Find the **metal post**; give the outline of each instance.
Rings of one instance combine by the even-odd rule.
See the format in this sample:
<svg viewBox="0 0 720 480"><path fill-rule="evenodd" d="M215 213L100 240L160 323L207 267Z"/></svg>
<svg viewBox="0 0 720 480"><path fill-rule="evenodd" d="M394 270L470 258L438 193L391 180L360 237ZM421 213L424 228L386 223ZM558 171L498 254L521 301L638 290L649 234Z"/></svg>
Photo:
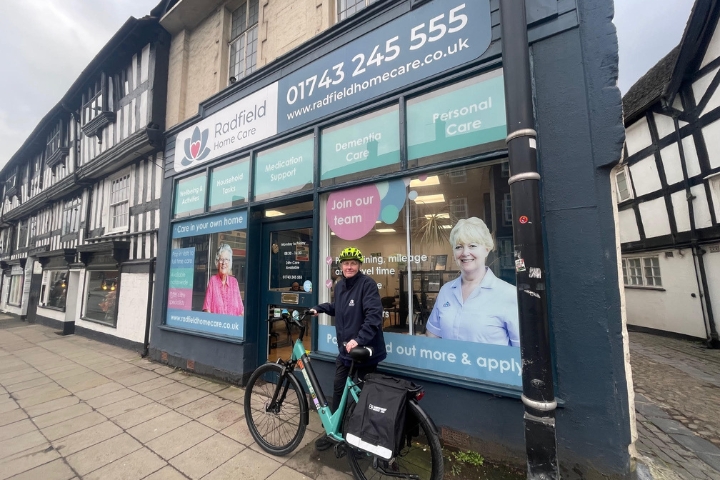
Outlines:
<svg viewBox="0 0 720 480"><path fill-rule="evenodd" d="M542 230L536 150L536 133L534 125L525 2L517 0L500 0L502 50L508 135L506 140L509 154L510 176L509 181L512 203L517 288L521 345L524 416L528 479L559 479L555 417L556 401L554 395L553 375L550 351Z"/></svg>

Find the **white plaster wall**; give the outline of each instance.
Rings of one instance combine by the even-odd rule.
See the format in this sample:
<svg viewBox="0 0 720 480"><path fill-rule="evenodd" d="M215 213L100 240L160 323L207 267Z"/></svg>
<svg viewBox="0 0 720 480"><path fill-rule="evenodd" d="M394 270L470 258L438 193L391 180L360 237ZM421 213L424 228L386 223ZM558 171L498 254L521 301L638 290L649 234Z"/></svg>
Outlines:
<svg viewBox="0 0 720 480"><path fill-rule="evenodd" d="M637 436L634 394L632 373L632 369L630 361L629 340L627 329L627 316L626 303L623 285L623 280L621 262L621 230L617 203L613 200L613 215L614 219L616 248L617 268L621 312L623 351L628 397L628 402L630 414L631 442L628 448L631 455L636 456L635 443ZM617 187L615 182L611 182L611 195L613 199L617 197ZM624 166L621 165L614 167L611 173L613 179L616 173Z"/></svg>
<svg viewBox="0 0 720 480"><path fill-rule="evenodd" d="M632 209L627 209L622 211L618 212L620 242L625 243L635 241L639 241L640 237L634 210Z"/></svg>
<svg viewBox="0 0 720 480"><path fill-rule="evenodd" d="M714 110L720 106L720 89L716 88L712 94L707 104L700 115L704 115ZM716 68L715 73L718 72Z"/></svg>
<svg viewBox="0 0 720 480"><path fill-rule="evenodd" d="M9 275L3 275L2 280L2 296L0 300L0 309L5 312L7 308L7 300L9 292L9 289L11 278Z"/></svg>
<svg viewBox="0 0 720 480"><path fill-rule="evenodd" d="M682 143L686 166L689 179L702 173L700 166L694 139L692 136L688 136L682 139Z"/></svg>
<svg viewBox="0 0 720 480"><path fill-rule="evenodd" d="M652 141L646 118L644 117L626 128L626 143L629 156L651 145Z"/></svg>
<svg viewBox="0 0 720 480"><path fill-rule="evenodd" d="M695 102L696 105L699 105L709 86L714 76L716 70L697 79L692 85L692 89Z"/></svg>
<svg viewBox="0 0 720 480"><path fill-rule="evenodd" d="M22 314L21 307L11 306L13 305L7 304L6 305L4 311L11 314L18 315L18 316Z"/></svg>
<svg viewBox="0 0 720 480"><path fill-rule="evenodd" d="M44 308L38 305L37 311L37 315L63 322L65 321L65 312L47 308Z"/></svg>
<svg viewBox="0 0 720 480"><path fill-rule="evenodd" d="M631 173L634 190L636 196L639 196L656 191L662 188L654 157L652 155L637 162L629 167Z"/></svg>
<svg viewBox="0 0 720 480"><path fill-rule="evenodd" d="M76 325L87 329L104 333L138 343L143 343L144 339L148 294L148 287L149 275L145 273L123 273L121 277L117 324L116 328L111 327L97 323L83 320L79 318L76 319ZM81 277L81 285L85 285L84 271ZM78 308L79 316L82 309Z"/></svg>
<svg viewBox="0 0 720 480"><path fill-rule="evenodd" d="M720 29L716 28L707 49L702 61L700 68L702 68L720 55L720 33L718 33Z"/></svg>
<svg viewBox="0 0 720 480"><path fill-rule="evenodd" d="M706 228L712 226L712 221L709 209L709 207L704 185L701 184L691 187L691 193L695 198L693 201L693 208L696 228Z"/></svg>
<svg viewBox="0 0 720 480"><path fill-rule="evenodd" d="M672 143L661 150L660 153L668 185L672 185L683 181L684 180L678 145L677 143Z"/></svg>
<svg viewBox="0 0 720 480"><path fill-rule="evenodd" d="M660 198L639 204L639 209L646 237L649 238L670 234L670 226L664 198Z"/></svg>
<svg viewBox="0 0 720 480"><path fill-rule="evenodd" d="M709 178L708 180L710 187L711 191L711 195L715 212L716 218L720 218L720 177L716 177Z"/></svg>
<svg viewBox="0 0 720 480"><path fill-rule="evenodd" d="M683 190L671 194L671 199L673 206L678 232L690 231L690 224L688 204L685 191Z"/></svg>
<svg viewBox="0 0 720 480"><path fill-rule="evenodd" d="M688 335L705 339L706 334L699 293L695 272L692 253L690 249L684 249L682 257L677 249L673 251L673 257L667 259L663 251L653 253L658 255L663 286L663 290L657 289L645 289L625 287L625 293L627 309L628 324ZM696 294L694 299L690 294Z"/></svg>
<svg viewBox="0 0 720 480"><path fill-rule="evenodd" d="M702 130L703 135L708 153L711 168L720 167L720 141L717 140L720 138L720 119L704 127Z"/></svg>
<svg viewBox="0 0 720 480"><path fill-rule="evenodd" d="M658 133L659 140L675 132L674 123L672 118L668 116L654 113L654 119Z"/></svg>
<svg viewBox="0 0 720 480"><path fill-rule="evenodd" d="M714 244L712 245L703 245L702 247L706 252L703 258L705 266L709 292L709 297L713 310L716 326L720 317L720 244Z"/></svg>
<svg viewBox="0 0 720 480"><path fill-rule="evenodd" d="M679 111L683 111L685 109L683 109L681 97L678 95L677 94L673 102L672 107Z"/></svg>

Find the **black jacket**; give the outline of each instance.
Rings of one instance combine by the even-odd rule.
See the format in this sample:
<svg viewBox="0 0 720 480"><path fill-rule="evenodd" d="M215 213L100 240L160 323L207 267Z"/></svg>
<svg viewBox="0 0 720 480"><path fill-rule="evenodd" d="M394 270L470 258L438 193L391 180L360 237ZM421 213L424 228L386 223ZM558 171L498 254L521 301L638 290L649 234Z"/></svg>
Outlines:
<svg viewBox="0 0 720 480"><path fill-rule="evenodd" d="M325 313L335 317L336 333L339 355L345 364L350 365L351 359L342 344L354 339L361 346L367 346L373 349L373 355L365 364L377 364L387 357L382 329L383 325L383 309L376 282L370 277L358 271L357 278L352 287L348 291L345 278L336 284L334 302L321 304L313 308L320 313Z"/></svg>

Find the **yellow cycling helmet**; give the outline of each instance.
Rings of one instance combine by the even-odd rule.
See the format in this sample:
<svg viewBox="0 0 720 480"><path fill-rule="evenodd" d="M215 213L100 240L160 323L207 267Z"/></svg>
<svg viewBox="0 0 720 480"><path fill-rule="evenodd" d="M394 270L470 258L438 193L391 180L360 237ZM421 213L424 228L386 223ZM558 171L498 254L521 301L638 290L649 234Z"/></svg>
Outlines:
<svg viewBox="0 0 720 480"><path fill-rule="evenodd" d="M360 250L356 248L352 247L347 247L341 251L339 258L340 262L348 260L356 260L363 264L364 258Z"/></svg>

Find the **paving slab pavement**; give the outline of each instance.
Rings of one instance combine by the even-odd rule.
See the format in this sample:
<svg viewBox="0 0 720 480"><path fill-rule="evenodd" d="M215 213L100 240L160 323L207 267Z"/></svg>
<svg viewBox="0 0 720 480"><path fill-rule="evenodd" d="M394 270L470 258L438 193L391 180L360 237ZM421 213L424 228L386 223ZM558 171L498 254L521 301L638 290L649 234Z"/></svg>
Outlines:
<svg viewBox="0 0 720 480"><path fill-rule="evenodd" d="M720 479L720 381L720 350L709 349L701 342L635 332L630 332L630 354L635 394L636 421L638 436L636 447L641 460L647 464L647 468L641 466L639 471L641 479L695 480Z"/></svg>
<svg viewBox="0 0 720 480"><path fill-rule="evenodd" d="M59 336L55 330L39 325L30 325L0 313L0 478L56 480L78 479L127 480L221 479L240 478L253 480L352 479L346 459L335 459L332 451L316 452L313 443L323 430L317 416L313 417L300 447L287 457L275 457L264 452L252 440L244 419L243 389L225 383L212 381L143 359L137 353L77 336Z"/></svg>

